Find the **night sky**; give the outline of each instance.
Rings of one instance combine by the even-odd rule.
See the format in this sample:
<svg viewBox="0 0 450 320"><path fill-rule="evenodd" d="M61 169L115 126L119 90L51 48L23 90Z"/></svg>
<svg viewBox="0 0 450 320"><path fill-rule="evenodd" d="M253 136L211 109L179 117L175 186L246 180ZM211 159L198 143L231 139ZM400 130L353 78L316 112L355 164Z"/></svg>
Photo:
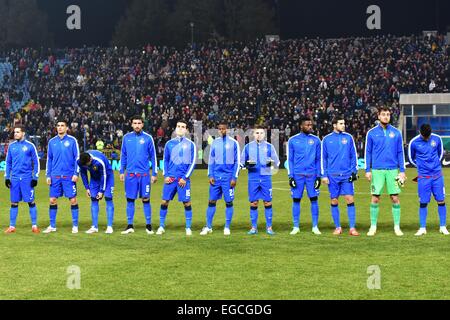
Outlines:
<svg viewBox="0 0 450 320"><path fill-rule="evenodd" d="M424 30L439 30L445 33L450 23L450 0L348 0L344 1L326 0L303 1L299 0L262 0L279 6L280 35L282 39L308 37L324 37L367 36L381 34L409 35ZM109 44L116 24L125 10L128 0L38 0L40 8L47 13L50 31L54 34L57 45L73 47L85 45L100 45L105 46ZM82 29L69 31L66 27L66 8L73 4L79 5L82 13ZM380 6L382 30L367 30L366 25L367 16L366 11L367 7L373 4Z"/></svg>

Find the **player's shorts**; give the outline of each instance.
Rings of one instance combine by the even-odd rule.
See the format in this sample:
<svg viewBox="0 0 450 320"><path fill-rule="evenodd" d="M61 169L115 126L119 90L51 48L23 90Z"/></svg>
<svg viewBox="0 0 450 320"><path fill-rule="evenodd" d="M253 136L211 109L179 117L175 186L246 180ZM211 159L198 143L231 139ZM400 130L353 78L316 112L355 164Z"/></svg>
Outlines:
<svg viewBox="0 0 450 320"><path fill-rule="evenodd" d="M418 192L420 203L429 203L431 199L431 195L432 193L436 201L441 202L445 200L445 191L444 180L443 176L435 177L427 177L419 176L418 181Z"/></svg>
<svg viewBox="0 0 450 320"><path fill-rule="evenodd" d="M12 203L17 203L21 201L28 202L33 202L35 197L34 188L31 187L31 184L32 178L26 178L24 179L12 179L11 181L10 192L10 199Z"/></svg>
<svg viewBox="0 0 450 320"><path fill-rule="evenodd" d="M125 177L125 192L126 198L130 199L145 198L150 198L151 185L150 180L150 174L147 173L143 174L139 174L127 173Z"/></svg>
<svg viewBox="0 0 450 320"><path fill-rule="evenodd" d="M58 198L64 196L69 199L76 197L77 193L76 183L72 181L72 176L52 176L51 179L50 191L49 192L50 198Z"/></svg>
<svg viewBox="0 0 450 320"><path fill-rule="evenodd" d="M249 180L248 183L248 194L249 202L252 202L257 201L261 199L266 202L271 202L272 200L272 183L271 179L262 179L260 180Z"/></svg>
<svg viewBox="0 0 450 320"><path fill-rule="evenodd" d="M187 202L191 201L190 192L191 194L190 183L190 179L186 179L186 186L182 187L178 185L178 179L175 179L172 183L168 184L164 184L163 187L162 199L166 201L172 201L176 193L178 194L178 201L181 202Z"/></svg>
<svg viewBox="0 0 450 320"><path fill-rule="evenodd" d="M104 197L107 198L111 198L113 197L114 189L114 174L107 174L106 181L106 188L104 193ZM96 196L100 191L102 186L101 187L100 181L92 179L90 181L89 187L91 195L91 196L95 198Z"/></svg>
<svg viewBox="0 0 450 320"><path fill-rule="evenodd" d="M234 199L234 190L235 189L230 186L232 179L217 179L216 178L214 186L210 184L209 193L209 200L215 200L213 201L219 200L221 199L223 194L225 202L232 202Z"/></svg>
<svg viewBox="0 0 450 320"><path fill-rule="evenodd" d="M382 195L385 183L387 187L387 193L390 195L396 194L400 194L401 190L396 180L395 180L399 173L398 169L386 170L378 170L372 170L371 191L371 195Z"/></svg>
<svg viewBox="0 0 450 320"><path fill-rule="evenodd" d="M348 181L349 177L347 176L337 176L330 174L329 176L328 174L329 183L328 187L330 194L330 198L333 199L337 198L342 195L354 195L354 187L353 182Z"/></svg>
<svg viewBox="0 0 450 320"><path fill-rule="evenodd" d="M320 190L314 188L315 181L317 176L315 175L296 175L295 174L294 179L296 183L296 188L291 188L291 197L294 198L300 199L302 198L304 189L306 188L307 192L309 198L318 197L320 192Z"/></svg>

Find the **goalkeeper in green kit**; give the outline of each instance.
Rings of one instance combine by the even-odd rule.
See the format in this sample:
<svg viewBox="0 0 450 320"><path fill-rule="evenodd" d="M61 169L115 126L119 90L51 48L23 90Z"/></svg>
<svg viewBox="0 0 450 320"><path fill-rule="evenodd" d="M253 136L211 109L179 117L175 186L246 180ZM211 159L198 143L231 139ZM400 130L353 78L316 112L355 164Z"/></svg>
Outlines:
<svg viewBox="0 0 450 320"><path fill-rule="evenodd" d="M378 109L378 116L379 124L368 131L366 138L365 153L365 163L366 177L371 183L371 199L370 214L371 226L367 235L374 236L377 230L377 223L379 212L379 205L380 197L386 184L387 190L392 202L392 212L394 223L394 231L397 236L402 236L403 234L400 228L400 219L401 213L399 195L401 191L400 188L404 183L406 179L405 172L405 162L402 136L400 131L389 124L391 114L389 108L383 106Z"/></svg>

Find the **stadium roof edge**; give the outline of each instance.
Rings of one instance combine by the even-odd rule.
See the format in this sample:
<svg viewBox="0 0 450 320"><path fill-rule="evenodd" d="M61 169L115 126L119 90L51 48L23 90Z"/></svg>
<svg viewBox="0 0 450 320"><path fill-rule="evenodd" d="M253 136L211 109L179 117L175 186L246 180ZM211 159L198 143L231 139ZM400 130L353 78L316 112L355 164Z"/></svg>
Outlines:
<svg viewBox="0 0 450 320"><path fill-rule="evenodd" d="M408 105L406 104L417 105L425 104L427 105L431 104L433 105L446 104L450 104L450 93L434 93L430 94L401 94L400 97L400 105Z"/></svg>

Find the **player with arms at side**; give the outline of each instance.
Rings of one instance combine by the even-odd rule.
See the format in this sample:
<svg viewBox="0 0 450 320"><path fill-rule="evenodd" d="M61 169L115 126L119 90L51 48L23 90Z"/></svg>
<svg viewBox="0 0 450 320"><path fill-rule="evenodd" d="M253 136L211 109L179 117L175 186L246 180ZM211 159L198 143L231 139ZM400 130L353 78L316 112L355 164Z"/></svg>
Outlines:
<svg viewBox="0 0 450 320"><path fill-rule="evenodd" d="M6 187L10 189L10 199L11 203L10 214L10 225L4 233L12 233L16 232L16 223L18 212L18 205L21 200L28 203L33 233L39 233L40 231L37 225L37 210L35 202L35 188L39 179L40 167L39 161L36 148L34 144L25 139L25 130L23 126L18 125L14 127L14 141L9 146L6 157L5 180Z"/></svg>
<svg viewBox="0 0 450 320"><path fill-rule="evenodd" d="M230 235L230 227L234 211L233 208L233 202L235 195L235 187L237 182L240 165L240 150L239 143L227 134L228 123L221 121L218 126L220 136L214 140L211 146L210 154L208 164L208 174L210 186L209 191L209 201L206 216L207 223L199 235L206 235L212 232L212 224L216 209L216 202L223 197L226 203L226 220L224 230L224 235Z"/></svg>
<svg viewBox="0 0 450 320"><path fill-rule="evenodd" d="M133 132L128 133L123 137L121 153L120 181L125 182L125 192L127 200L127 221L128 225L122 234L134 233L134 226L133 226L135 210L135 201L139 196L142 200L144 213L146 221L146 230L147 234L154 234L151 223L151 218L152 214L150 201L151 185L157 182L157 161L154 141L151 135L143 131L144 123L142 116L137 115L131 118ZM150 161L152 164L152 174L150 179Z"/></svg>
<svg viewBox="0 0 450 320"><path fill-rule="evenodd" d="M176 138L172 139L166 143L164 150L164 169L163 167L164 182L160 214L160 225L156 233L159 235L165 233L165 222L167 214L169 202L173 199L176 193L178 193L178 200L183 203L185 210L186 227L185 230L187 236L191 236L192 232L191 228L192 222L191 194L190 179L194 169L196 160L196 147L193 141L185 137L187 130L187 122L181 120L177 122L176 133Z"/></svg>
<svg viewBox="0 0 450 320"><path fill-rule="evenodd" d="M399 196L401 191L399 185L402 185L406 179L405 172L405 162L402 136L401 132L390 124L391 113L388 107L381 106L378 111L378 119L380 123L376 126L368 131L366 136L365 151L365 165L366 177L371 183L371 196L370 215L371 225L367 235L372 236L376 235L379 210L380 197L383 191L385 182L387 186L387 190L392 202L392 212L394 223L394 231L397 236L404 235L400 228L400 222L401 210Z"/></svg>
<svg viewBox="0 0 450 320"><path fill-rule="evenodd" d="M347 210L350 228L349 233L352 236L360 236L355 227L356 214L354 203L354 187L353 182L358 179L358 160L353 136L345 132L345 121L343 117L337 117L332 120L333 132L323 138L322 145L322 182L328 185L331 199L331 212L335 227L334 235L342 234L342 228L340 222L339 204L338 197L343 195L347 204Z"/></svg>
<svg viewBox="0 0 450 320"><path fill-rule="evenodd" d="M412 180L418 182L418 192L420 204L419 214L420 222L420 227L415 236L421 236L426 234L426 222L428 211L427 207L431 199L432 193L438 205L438 211L440 223L440 227L439 232L445 235L449 235L446 225L446 216L445 193L444 180L441 163L444 154L443 143L441 137L432 133L432 127L428 124L423 124L420 128L420 134L415 137L410 141L408 149L408 154L410 162L417 167L418 173L418 177Z"/></svg>
<svg viewBox="0 0 450 320"><path fill-rule="evenodd" d="M320 167L321 159L321 142L319 138L312 134L313 128L313 123L310 117L302 117L300 120L300 128L301 132L295 135L288 140L287 151L287 169L289 180L289 184L291 188L291 196L293 200L292 208L293 222L293 229L290 234L294 235L300 232L299 225L300 221L301 201L305 187L311 203L312 225L312 232L319 236L321 233L318 227L319 211L318 199L319 193L319 189L321 182L321 171Z"/></svg>
<svg viewBox="0 0 450 320"><path fill-rule="evenodd" d="M78 225L79 209L77 201L77 195L76 182L78 181L79 169L77 162L79 158L79 150L78 143L75 137L67 134L68 130L68 122L65 120L57 120L57 135L49 140L47 151L47 166L46 171L47 183L50 189L50 204L49 208L50 226L42 232L47 233L56 232L57 198L64 196L69 199L71 205L72 221L72 233L78 233Z"/></svg>

